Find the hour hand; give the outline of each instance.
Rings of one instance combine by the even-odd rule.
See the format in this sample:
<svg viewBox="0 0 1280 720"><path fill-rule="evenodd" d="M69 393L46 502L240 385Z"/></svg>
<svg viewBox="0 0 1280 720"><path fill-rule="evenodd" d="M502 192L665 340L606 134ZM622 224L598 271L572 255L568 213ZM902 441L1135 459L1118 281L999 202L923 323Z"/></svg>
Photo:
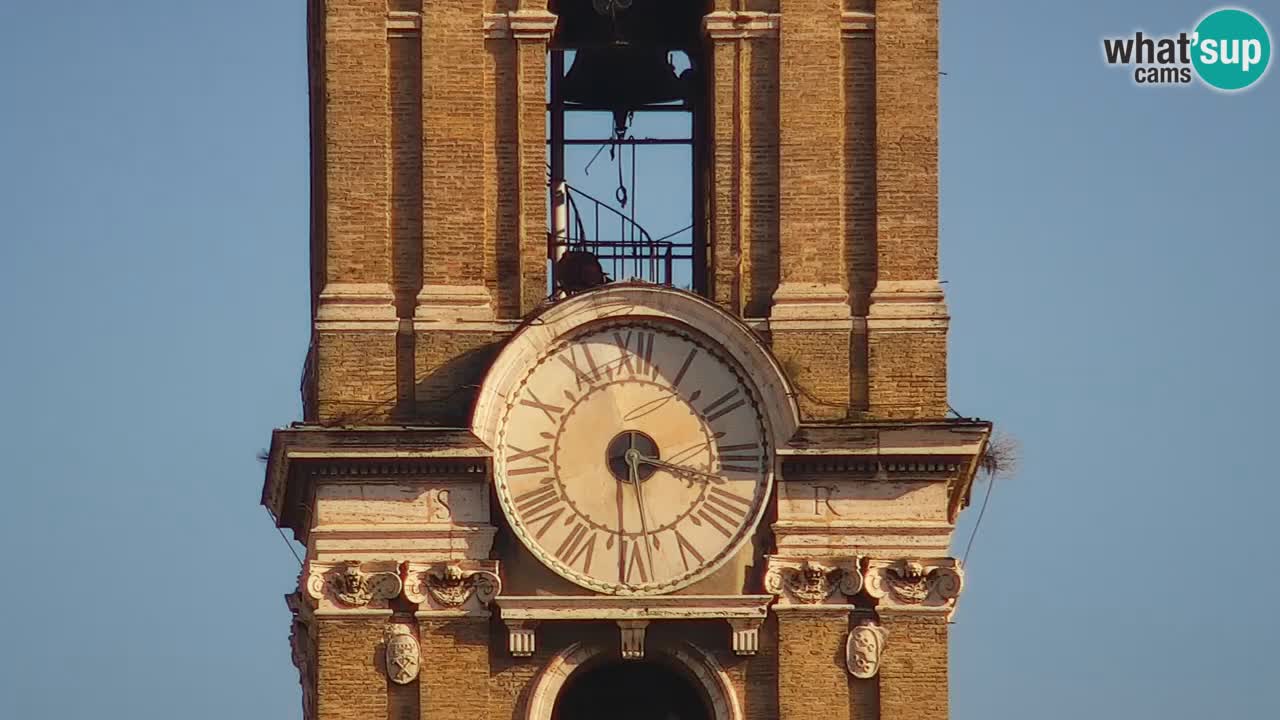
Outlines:
<svg viewBox="0 0 1280 720"><path fill-rule="evenodd" d="M657 459L644 456L639 456L638 462L650 465L659 468L667 470L675 474L696 476L710 481L716 484L721 484L725 482L725 478L717 475L686 467L672 464Z"/></svg>

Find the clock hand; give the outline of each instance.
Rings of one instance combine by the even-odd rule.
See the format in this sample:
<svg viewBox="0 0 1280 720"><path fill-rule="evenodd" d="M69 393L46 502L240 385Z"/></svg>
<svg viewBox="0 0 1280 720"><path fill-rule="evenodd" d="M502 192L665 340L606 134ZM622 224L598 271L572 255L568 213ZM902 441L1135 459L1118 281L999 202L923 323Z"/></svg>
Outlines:
<svg viewBox="0 0 1280 720"><path fill-rule="evenodd" d="M641 536L646 552L646 556L652 573L654 569L652 551L648 538L647 522L642 488L643 484L639 477L639 461L641 456L638 450L634 449L634 434L631 443L633 447L628 450L625 457L629 468L630 479L635 488L642 530Z"/></svg>
<svg viewBox="0 0 1280 720"><path fill-rule="evenodd" d="M727 481L723 477L682 466L676 465L652 458L641 455L636 458L637 463L643 463L667 470L673 472L704 477L717 484L722 484Z"/></svg>

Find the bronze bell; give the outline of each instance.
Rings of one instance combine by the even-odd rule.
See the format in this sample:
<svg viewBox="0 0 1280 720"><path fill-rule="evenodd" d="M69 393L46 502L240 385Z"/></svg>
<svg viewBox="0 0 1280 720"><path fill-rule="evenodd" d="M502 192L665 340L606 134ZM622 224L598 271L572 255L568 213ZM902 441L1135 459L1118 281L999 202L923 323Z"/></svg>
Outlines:
<svg viewBox="0 0 1280 720"><path fill-rule="evenodd" d="M668 62L666 50L659 48L640 48L624 44L616 44L611 46L577 49L572 65L560 85L561 96L566 103L581 106L575 109L607 110L614 114L615 134L621 137L625 132L627 115L647 105L689 100L688 71L677 77L673 66Z"/></svg>

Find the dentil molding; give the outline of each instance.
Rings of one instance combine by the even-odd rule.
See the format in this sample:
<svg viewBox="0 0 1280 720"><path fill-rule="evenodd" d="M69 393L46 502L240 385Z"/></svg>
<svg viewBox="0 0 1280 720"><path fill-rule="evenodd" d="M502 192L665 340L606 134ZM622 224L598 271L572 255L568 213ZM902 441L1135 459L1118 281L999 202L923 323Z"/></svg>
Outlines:
<svg viewBox="0 0 1280 720"><path fill-rule="evenodd" d="M848 597L858 594L863 588L863 578L861 570L861 559L856 556L837 558L805 559L769 556L767 560L767 569L764 582L766 591L778 597L778 603L773 607L812 607L829 606L848 607Z"/></svg>

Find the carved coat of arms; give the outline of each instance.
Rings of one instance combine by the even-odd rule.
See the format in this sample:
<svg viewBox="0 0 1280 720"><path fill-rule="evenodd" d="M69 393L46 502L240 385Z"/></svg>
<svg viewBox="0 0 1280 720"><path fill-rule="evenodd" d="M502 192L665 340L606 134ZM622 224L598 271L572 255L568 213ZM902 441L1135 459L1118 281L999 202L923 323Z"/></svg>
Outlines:
<svg viewBox="0 0 1280 720"><path fill-rule="evenodd" d="M394 624L387 627L385 638L385 662L389 679L396 684L408 684L418 677L420 666L420 655L419 644L408 627L401 624Z"/></svg>

